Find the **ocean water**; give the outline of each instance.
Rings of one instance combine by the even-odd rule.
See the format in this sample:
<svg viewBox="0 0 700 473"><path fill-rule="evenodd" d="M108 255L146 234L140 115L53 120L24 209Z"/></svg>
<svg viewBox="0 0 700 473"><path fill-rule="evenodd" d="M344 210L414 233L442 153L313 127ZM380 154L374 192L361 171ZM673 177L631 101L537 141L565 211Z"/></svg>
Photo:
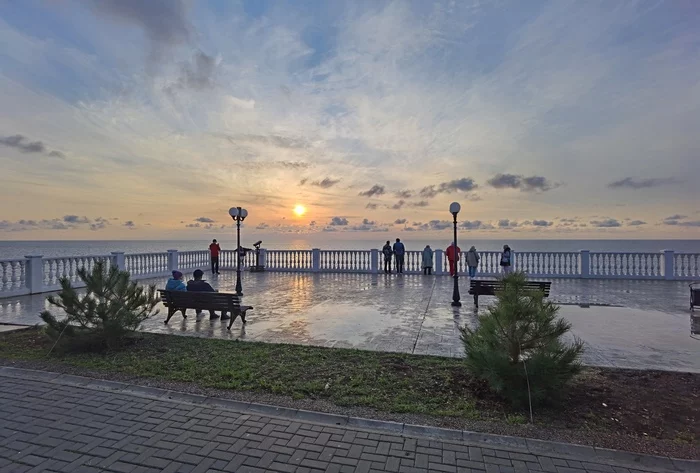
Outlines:
<svg viewBox="0 0 700 473"><path fill-rule="evenodd" d="M61 241L0 241L0 260L21 258L27 255L41 255L47 257L99 255L109 254L114 251L122 251L126 253L139 253L162 252L172 248L183 251L206 250L211 240L120 240L88 241L65 240ZM464 251L473 244L479 250L501 250L503 245L507 243L515 251L578 251L582 249L593 251L634 252L658 252L668 248L677 252L700 253L700 240L513 240L478 240L465 238L457 243ZM339 239L322 241L295 237L296 238L265 240L262 246L269 249L358 249L363 250L382 247L387 238L373 240L347 240ZM450 244L450 240L440 239L430 240L403 238L407 250L420 250L429 244L434 249L444 249ZM222 249L235 249L235 240L219 239ZM252 247L253 242L243 239L242 246Z"/></svg>

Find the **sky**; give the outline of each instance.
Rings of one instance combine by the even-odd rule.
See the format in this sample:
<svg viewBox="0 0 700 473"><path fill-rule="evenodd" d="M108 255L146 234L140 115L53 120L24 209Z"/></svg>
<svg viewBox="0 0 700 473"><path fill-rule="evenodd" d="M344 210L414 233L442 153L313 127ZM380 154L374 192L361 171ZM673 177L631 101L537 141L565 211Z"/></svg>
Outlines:
<svg viewBox="0 0 700 473"><path fill-rule="evenodd" d="M6 0L0 6L0 240L60 239L197 238L233 232L228 208L239 205L249 211L243 229L256 234L371 239L379 233L449 235L452 224L449 203L460 202L459 228L479 238L700 238L700 3L693 0L655 1L440 1L94 0ZM301 217L292 210L301 204L307 210Z"/></svg>

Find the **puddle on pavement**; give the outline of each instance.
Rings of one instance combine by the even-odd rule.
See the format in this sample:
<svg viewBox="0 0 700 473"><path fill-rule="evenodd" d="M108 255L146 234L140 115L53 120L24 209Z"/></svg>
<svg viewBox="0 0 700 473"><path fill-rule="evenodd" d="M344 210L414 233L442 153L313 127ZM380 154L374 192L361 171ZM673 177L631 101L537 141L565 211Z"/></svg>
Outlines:
<svg viewBox="0 0 700 473"><path fill-rule="evenodd" d="M290 325L284 329L293 333L296 337L323 340L334 340L347 342L353 345L359 345L378 335L394 335L399 338L408 332L410 323L403 315L381 311L374 307L355 304L346 304L329 301L317 304L291 321L287 321Z"/></svg>

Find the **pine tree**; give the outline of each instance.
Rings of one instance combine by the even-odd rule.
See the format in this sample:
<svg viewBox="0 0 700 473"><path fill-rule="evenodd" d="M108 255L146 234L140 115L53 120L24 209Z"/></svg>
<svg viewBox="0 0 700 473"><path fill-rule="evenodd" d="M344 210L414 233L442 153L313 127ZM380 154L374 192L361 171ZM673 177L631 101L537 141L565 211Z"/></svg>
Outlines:
<svg viewBox="0 0 700 473"><path fill-rule="evenodd" d="M85 285L84 291L75 289L68 278L60 278L61 290L58 295L48 297L49 303L65 312L66 316L59 319L47 309L39 315L46 324L46 334L54 341L62 340L73 348L117 348L127 336L137 330L144 321L159 312L155 308L158 303L155 286L141 286L130 279L130 274L115 267L110 267L104 262L97 262L91 272L84 268L78 269L78 276Z"/></svg>
<svg viewBox="0 0 700 473"><path fill-rule="evenodd" d="M487 314L479 317L478 326L474 329L466 327L461 329L461 339L465 347L467 367L473 376L485 380L493 391L508 399L516 406L526 406L530 395L533 405L541 403L555 396L581 368L579 360L584 348L583 342L575 338L573 344L567 344L561 339L571 328L570 322L558 317L559 307L550 301L545 301L543 292L526 289L527 277L522 273L513 273L503 278L503 290L497 293L497 303L489 307Z"/></svg>

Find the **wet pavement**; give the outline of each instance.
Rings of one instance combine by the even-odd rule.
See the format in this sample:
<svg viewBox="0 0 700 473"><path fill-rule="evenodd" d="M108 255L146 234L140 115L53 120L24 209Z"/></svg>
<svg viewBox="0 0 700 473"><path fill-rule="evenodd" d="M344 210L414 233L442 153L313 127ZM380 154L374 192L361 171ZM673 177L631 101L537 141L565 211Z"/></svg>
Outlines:
<svg viewBox="0 0 700 473"><path fill-rule="evenodd" d="M243 302L256 308L248 314L248 324L243 328L239 318L229 332L221 321L197 320L193 310L185 321L178 313L167 325L163 324L165 310L144 324L144 331L216 338L401 352L447 356L463 356L458 327L476 324L476 312L468 293L468 280L464 278L461 285L463 308L451 308L452 280L446 276L282 273L245 273ZM584 361L588 365L700 372L700 340L690 337L687 283L671 281L581 280L554 280L549 298L562 305L560 314L573 324L572 333L588 343ZM45 295L0 299L0 324L34 324L39 322L38 313L45 308ZM227 272L209 280L220 291L233 291L236 273ZM494 298L481 296L479 312L485 311ZM165 277L146 281L164 288Z"/></svg>

